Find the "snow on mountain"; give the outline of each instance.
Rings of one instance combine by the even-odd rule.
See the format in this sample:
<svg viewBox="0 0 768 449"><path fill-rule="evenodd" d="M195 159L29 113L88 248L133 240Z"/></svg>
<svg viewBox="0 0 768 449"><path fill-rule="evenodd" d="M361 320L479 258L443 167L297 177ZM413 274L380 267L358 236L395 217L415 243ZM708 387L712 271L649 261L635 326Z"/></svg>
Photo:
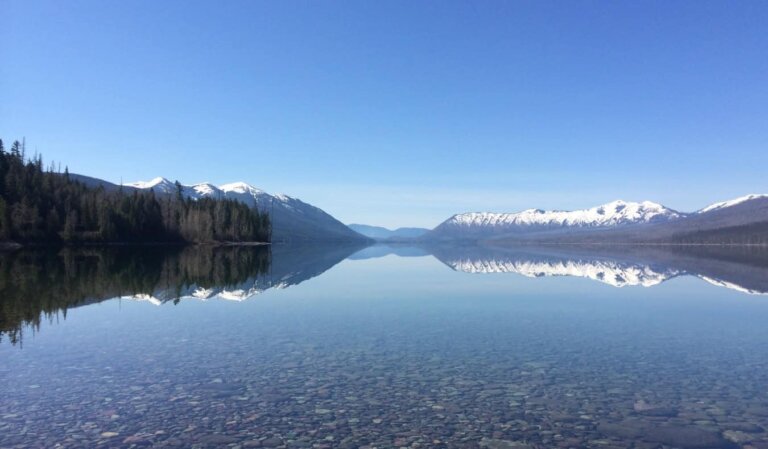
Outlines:
<svg viewBox="0 0 768 449"><path fill-rule="evenodd" d="M176 189L175 183L163 177L158 177L148 181L140 181L126 184L127 186L132 187L139 189L151 189L157 193L173 193Z"/></svg>
<svg viewBox="0 0 768 449"><path fill-rule="evenodd" d="M366 240L363 236L352 230L321 209L295 198L282 194L273 195L244 182L235 182L217 186L207 182L190 185L182 185L181 191L183 196L195 200L208 197L218 199L222 198L235 200L270 213L273 227L273 241L348 240ZM175 194L178 188L175 183L165 178L159 177L149 181L143 181L126 184L127 186L139 189L150 189L159 194Z"/></svg>
<svg viewBox="0 0 768 449"><path fill-rule="evenodd" d="M593 208L571 211L546 211L538 209L530 209L515 213L499 213L481 212L458 214L443 222L421 239L425 241L472 240L492 239L514 241L518 240L577 243L672 243L764 243L768 221L768 195L748 195L743 197L711 205L697 212L687 213L674 210L650 201L636 202L615 201Z"/></svg>
<svg viewBox="0 0 768 449"><path fill-rule="evenodd" d="M281 194L275 195L271 195L262 190L243 182L236 182L217 186L207 182L190 185L182 185L182 193L185 197L196 200L208 197L217 198L225 198L237 200L253 206L262 206L266 204L270 201L286 201L289 197ZM158 193L162 193L169 194L176 193L177 187L175 183L163 177L159 177L148 181L142 181L130 183L125 185L139 189L151 189Z"/></svg>
<svg viewBox="0 0 768 449"><path fill-rule="evenodd" d="M438 227L465 228L561 227L602 227L670 220L683 216L683 214L650 201L638 202L627 202L618 200L606 204L588 209L571 211L546 211L538 209L530 209L515 213L500 213L478 212L459 214L453 216Z"/></svg>
<svg viewBox="0 0 768 449"><path fill-rule="evenodd" d="M259 193L263 191L254 187L244 182L235 182L233 183L225 184L220 187L220 189L227 192L244 193L250 192L253 193Z"/></svg>
<svg viewBox="0 0 768 449"><path fill-rule="evenodd" d="M216 198L220 197L222 193L221 189L210 183L202 183L196 184L192 186L188 186L187 189L192 189L188 194L188 196L208 197L212 197Z"/></svg>
<svg viewBox="0 0 768 449"><path fill-rule="evenodd" d="M726 201L715 203L697 211L699 214L722 209L730 207L752 200L764 198L768 198L768 194L750 194L741 197Z"/></svg>

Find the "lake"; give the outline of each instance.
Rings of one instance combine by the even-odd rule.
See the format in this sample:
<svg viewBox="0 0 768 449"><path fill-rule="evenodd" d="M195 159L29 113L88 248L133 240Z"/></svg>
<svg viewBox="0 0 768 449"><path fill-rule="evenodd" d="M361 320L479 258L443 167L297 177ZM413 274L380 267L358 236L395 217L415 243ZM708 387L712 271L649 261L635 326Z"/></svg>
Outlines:
<svg viewBox="0 0 768 449"><path fill-rule="evenodd" d="M440 247L374 246L366 248L335 245L317 247L142 249L125 248L18 252L0 256L0 448L79 447L492 448L768 448L768 250L756 248L686 247Z"/></svg>

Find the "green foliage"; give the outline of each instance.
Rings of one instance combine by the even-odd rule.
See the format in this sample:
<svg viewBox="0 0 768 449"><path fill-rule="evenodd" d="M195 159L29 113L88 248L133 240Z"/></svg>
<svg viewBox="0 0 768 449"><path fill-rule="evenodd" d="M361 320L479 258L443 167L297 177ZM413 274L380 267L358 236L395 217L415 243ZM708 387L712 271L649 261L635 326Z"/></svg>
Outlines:
<svg viewBox="0 0 768 449"><path fill-rule="evenodd" d="M99 243L122 242L145 243L174 242L223 242L269 241L271 224L268 215L236 201L207 199L192 201L182 197L180 187L176 194L157 196L153 192L127 191L106 191L103 187L91 188L79 182L65 169L64 174L53 172L53 166L45 171L41 156L26 161L24 154L24 144L14 141L10 152L6 152L0 139L0 240L10 240L26 243Z"/></svg>

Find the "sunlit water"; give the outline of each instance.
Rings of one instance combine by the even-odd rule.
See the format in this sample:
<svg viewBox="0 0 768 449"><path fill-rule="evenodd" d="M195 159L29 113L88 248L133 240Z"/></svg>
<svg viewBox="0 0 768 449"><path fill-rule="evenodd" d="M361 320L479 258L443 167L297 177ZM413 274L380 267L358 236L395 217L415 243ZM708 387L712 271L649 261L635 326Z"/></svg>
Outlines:
<svg viewBox="0 0 768 449"><path fill-rule="evenodd" d="M744 264L743 273L755 269L745 287L731 265L721 271L732 277L698 276L683 264L645 266L656 274L676 269L675 275L649 286L620 284L573 273L522 273L467 269L455 260L477 261L477 251L467 250L466 258L430 255L430 250L399 249L401 256L374 248L344 260L353 250L327 258L307 251L298 261L275 250L270 268L253 276L268 279L251 291L252 279L222 287L200 281L183 292L177 303L155 291L121 293L122 299L95 298L44 317L38 328L26 321L15 344L6 336L0 343L0 447L182 447L397 448L401 447L578 448L691 448L768 448L768 296L756 294L767 263ZM530 259L492 254L484 260L500 267ZM5 269L5 292L13 288L14 277ZM205 301L189 295L202 289L210 295Z"/></svg>

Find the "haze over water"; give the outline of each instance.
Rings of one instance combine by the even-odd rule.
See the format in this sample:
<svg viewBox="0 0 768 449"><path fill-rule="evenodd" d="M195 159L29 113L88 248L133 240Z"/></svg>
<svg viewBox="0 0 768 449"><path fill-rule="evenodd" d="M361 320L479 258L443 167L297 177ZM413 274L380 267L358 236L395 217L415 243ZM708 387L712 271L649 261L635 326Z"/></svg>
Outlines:
<svg viewBox="0 0 768 449"><path fill-rule="evenodd" d="M684 448L768 447L764 425L768 418L768 298L762 295L768 264L764 250L653 253L624 250L618 256L605 251L465 248L274 248L270 253L263 249L188 249L180 252L105 251L2 257L2 339L0 343L0 447L136 447L152 444L158 447L432 447L547 448L555 447ZM37 327L30 323L43 311L50 313ZM635 281L631 273L656 281ZM466 267L507 267L480 270Z"/></svg>

